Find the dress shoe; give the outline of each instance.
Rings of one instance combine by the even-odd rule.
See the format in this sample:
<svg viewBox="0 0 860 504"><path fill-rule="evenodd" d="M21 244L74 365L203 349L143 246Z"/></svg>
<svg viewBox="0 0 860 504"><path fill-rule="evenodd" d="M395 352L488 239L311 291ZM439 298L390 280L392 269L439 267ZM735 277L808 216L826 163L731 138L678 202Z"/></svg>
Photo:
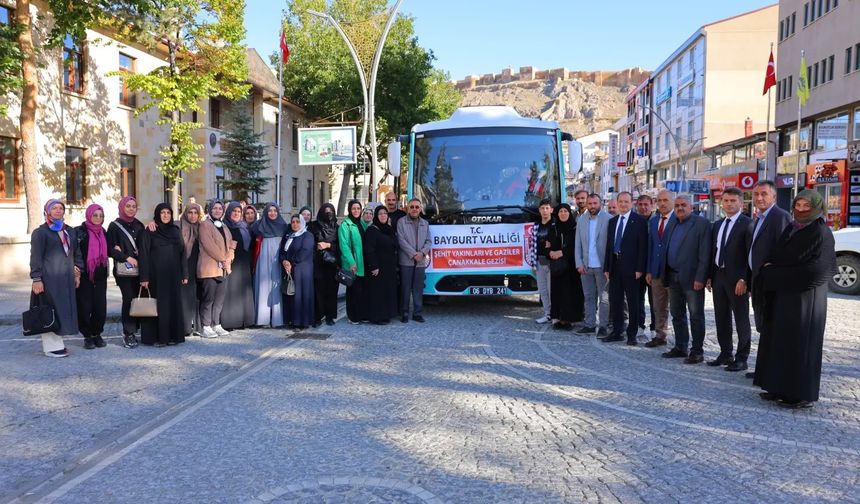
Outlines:
<svg viewBox="0 0 860 504"><path fill-rule="evenodd" d="M697 353L691 353L684 361L685 364L696 364L701 363L705 360L703 354Z"/></svg>
<svg viewBox="0 0 860 504"><path fill-rule="evenodd" d="M628 337L626 343L626 345L631 346L636 346L638 343L636 338L634 337L632 338Z"/></svg>
<svg viewBox="0 0 860 504"><path fill-rule="evenodd" d="M607 329L603 327L600 327L597 331L597 337L603 337L607 335Z"/></svg>
<svg viewBox="0 0 860 504"><path fill-rule="evenodd" d="M624 341L625 338L619 334L611 334L611 335L601 338L601 341L605 343Z"/></svg>
<svg viewBox="0 0 860 504"><path fill-rule="evenodd" d="M804 409L813 407L813 402L804 400L790 401L782 400L777 403L781 407L789 409Z"/></svg>
<svg viewBox="0 0 860 504"><path fill-rule="evenodd" d="M665 358L676 358L687 357L687 352L677 348L673 348L668 351L660 355Z"/></svg>
<svg viewBox="0 0 860 504"><path fill-rule="evenodd" d="M730 356L726 356L720 355L715 359L707 362L706 365L714 367L725 365L729 365L733 363L733 358Z"/></svg>
<svg viewBox="0 0 860 504"><path fill-rule="evenodd" d="M755 373L756 372L753 371L745 373L745 378L752 379L755 377Z"/></svg>
<svg viewBox="0 0 860 504"><path fill-rule="evenodd" d="M94 339L91 337L85 337L84 342L84 348L89 350L94 349L96 348Z"/></svg>
<svg viewBox="0 0 860 504"><path fill-rule="evenodd" d="M596 331L596 327L592 326L583 326L574 331L580 334L590 334L595 332Z"/></svg>
<svg viewBox="0 0 860 504"><path fill-rule="evenodd" d="M403 323L408 323L409 319L407 315L402 315L400 321Z"/></svg>
<svg viewBox="0 0 860 504"><path fill-rule="evenodd" d="M94 339L94 343L97 348L102 348L106 346L106 342L104 340L101 335L97 335L92 339Z"/></svg>
<svg viewBox="0 0 860 504"><path fill-rule="evenodd" d="M331 318L326 318L325 323L329 326L335 325L335 320Z"/></svg>
<svg viewBox="0 0 860 504"><path fill-rule="evenodd" d="M742 371L748 369L748 364L744 361L733 361L726 367L726 371L733 372L737 372Z"/></svg>
<svg viewBox="0 0 860 504"><path fill-rule="evenodd" d="M423 323L425 322L425 320L422 315L413 315L412 320L416 322Z"/></svg>
<svg viewBox="0 0 860 504"><path fill-rule="evenodd" d="M313 328L317 328L321 326L323 322L321 318L320 320L315 321L312 325Z"/></svg>
<svg viewBox="0 0 860 504"><path fill-rule="evenodd" d="M656 337L650 340L651 341L646 342L644 346L648 348L654 348L660 346L664 346L668 343L665 339Z"/></svg>
<svg viewBox="0 0 860 504"><path fill-rule="evenodd" d="M780 398L776 395L769 392L762 392L760 393L759 394L760 398L766 401L776 401Z"/></svg>

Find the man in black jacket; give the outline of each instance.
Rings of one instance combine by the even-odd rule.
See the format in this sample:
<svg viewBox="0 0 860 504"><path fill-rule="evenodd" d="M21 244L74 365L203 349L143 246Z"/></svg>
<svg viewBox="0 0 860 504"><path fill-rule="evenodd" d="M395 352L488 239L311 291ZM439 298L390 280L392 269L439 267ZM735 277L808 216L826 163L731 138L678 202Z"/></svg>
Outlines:
<svg viewBox="0 0 860 504"><path fill-rule="evenodd" d="M764 180L758 182L753 190L753 203L756 209L756 217L753 222L751 237L751 243L748 254L748 265L750 269L750 279L749 284L752 291L752 302L756 329L760 334L759 343L756 362L760 362L768 348L768 340L762 337L762 296L757 293L756 281L759 271L770 255L774 246L779 240L783 231L791 223L791 218L788 212L776 206L776 188L772 181ZM752 379L755 373L749 372L745 376Z"/></svg>
<svg viewBox="0 0 860 504"><path fill-rule="evenodd" d="M610 306L614 306L613 315L613 329L611 334L601 340L605 342L622 341L621 330L624 323L623 303L626 298L628 308L627 345L636 345L639 315L638 295L639 291L639 279L644 276L646 269L648 242L647 231L647 220L632 210L632 194L628 192L620 192L617 198L618 214L609 221L604 262L605 268L605 275L609 282Z"/></svg>
<svg viewBox="0 0 860 504"><path fill-rule="evenodd" d="M718 343L720 347L720 353L717 358L706 363L710 366L726 365L728 371L741 371L747 369L747 359L750 351L751 329L749 319L749 310L748 287L749 269L747 257L751 235L750 230L751 219L740 212L743 201L743 194L739 189L732 187L722 192L721 206L726 216L712 225L712 241L710 270L707 283L708 290L712 290ZM732 317L733 315L738 338L737 350L733 358Z"/></svg>

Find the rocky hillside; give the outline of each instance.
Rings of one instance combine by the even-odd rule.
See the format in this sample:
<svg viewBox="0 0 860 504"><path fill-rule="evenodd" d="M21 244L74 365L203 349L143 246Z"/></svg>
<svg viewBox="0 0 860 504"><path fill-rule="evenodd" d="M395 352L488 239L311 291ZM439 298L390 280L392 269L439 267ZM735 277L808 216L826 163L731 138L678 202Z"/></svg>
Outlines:
<svg viewBox="0 0 860 504"><path fill-rule="evenodd" d="M556 120L562 125L564 130L580 136L611 127L620 118L626 113L625 97L635 86L631 83L623 83L619 86L603 86L578 78L564 80L551 77L545 80L517 81L512 82L477 86L473 88L460 90L463 96L463 105L510 105L525 117L539 117L546 120Z"/></svg>

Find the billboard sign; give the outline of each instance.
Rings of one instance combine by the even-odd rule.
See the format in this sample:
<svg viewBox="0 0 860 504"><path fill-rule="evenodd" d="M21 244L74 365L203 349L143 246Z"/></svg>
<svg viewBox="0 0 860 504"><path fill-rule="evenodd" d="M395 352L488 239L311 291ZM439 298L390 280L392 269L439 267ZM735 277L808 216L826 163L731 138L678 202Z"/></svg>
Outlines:
<svg viewBox="0 0 860 504"><path fill-rule="evenodd" d="M356 126L343 127L298 128L299 156L299 165L356 164Z"/></svg>

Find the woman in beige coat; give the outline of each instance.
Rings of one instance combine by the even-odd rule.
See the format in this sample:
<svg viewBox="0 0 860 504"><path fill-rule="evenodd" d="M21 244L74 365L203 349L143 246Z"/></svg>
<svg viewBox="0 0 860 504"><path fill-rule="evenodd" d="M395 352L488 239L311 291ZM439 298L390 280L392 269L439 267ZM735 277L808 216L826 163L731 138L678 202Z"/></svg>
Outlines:
<svg viewBox="0 0 860 504"><path fill-rule="evenodd" d="M229 334L221 325L220 319L225 299L226 289L226 278L230 273L236 245L231 234L222 221L224 214L224 203L216 200L211 203L209 211L209 219L199 224L199 240L200 248L197 271L197 277L202 287L202 295L200 303L200 313L203 329L202 336L206 338L212 338Z"/></svg>

